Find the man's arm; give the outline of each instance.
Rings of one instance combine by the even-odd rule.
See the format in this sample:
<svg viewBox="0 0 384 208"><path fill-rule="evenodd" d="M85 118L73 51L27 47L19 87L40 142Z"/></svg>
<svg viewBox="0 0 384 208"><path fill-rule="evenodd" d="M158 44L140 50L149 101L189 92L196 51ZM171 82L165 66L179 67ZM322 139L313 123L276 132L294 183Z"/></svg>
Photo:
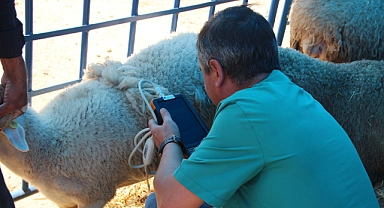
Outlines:
<svg viewBox="0 0 384 208"><path fill-rule="evenodd" d="M203 200L198 197L187 189L175 179L174 174L175 170L179 167L184 157L181 149L179 145L175 143L169 143L164 147L160 163L154 181L157 203L158 207L165 207L170 208L174 207L197 208L203 204ZM178 128L172 119L168 111L162 109L160 110L164 123L158 126L154 120L150 120L148 123L152 133L154 141L156 146L159 147L162 142L173 135L178 135L179 133Z"/></svg>
<svg viewBox="0 0 384 208"><path fill-rule="evenodd" d="M21 109L26 106L28 101L27 96L27 70L22 55L22 49L25 42L23 32L22 23L17 18L14 0L0 0L0 59L4 72L1 81L2 86L5 88L5 94L0 106L0 116L1 116L14 112L14 119L23 113Z"/></svg>

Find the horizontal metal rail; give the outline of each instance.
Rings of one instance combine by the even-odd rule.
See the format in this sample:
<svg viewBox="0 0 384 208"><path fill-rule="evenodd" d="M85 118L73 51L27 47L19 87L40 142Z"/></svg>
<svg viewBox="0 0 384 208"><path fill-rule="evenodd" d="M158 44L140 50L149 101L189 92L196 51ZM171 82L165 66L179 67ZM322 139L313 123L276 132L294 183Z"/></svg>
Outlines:
<svg viewBox="0 0 384 208"><path fill-rule="evenodd" d="M26 42L42 39L65 35L98 29L111 26L127 23L134 22L141 20L153 18L167 15L179 13L193 10L211 6L234 1L239 1L237 0L221 0L219 1L209 2L185 7L175 8L167 10L151 13L134 16L127 17L114 20L97 23L70 28L42 33L34 34L26 34L25 37Z"/></svg>
<svg viewBox="0 0 384 208"><path fill-rule="evenodd" d="M219 4L221 4L240 0L216 0L218 1L213 1L189 6L160 11L146 14L131 16L114 20L91 24L59 30L41 33L33 34L32 27L32 11L28 12L26 10L26 34L25 36L26 44L25 48L26 54L25 58L27 67L29 71L28 75L29 79L28 93L30 104L31 102L31 97L43 94L49 92L62 89L70 85L81 81L83 69L86 67L86 54L88 43L88 31L98 29L121 24L128 23L134 24L131 28L129 37L128 50L127 56L129 56L133 53L135 32L135 24L136 22L141 20L159 17L167 15L176 14L206 7L213 7ZM32 84L33 80L32 75L32 53L33 41L43 39L76 33L79 33L82 32L82 45L81 62L79 72L79 79L70 82L52 86L46 88L35 90L32 89ZM84 11L89 12L89 0L84 0ZM138 0L133 2L132 8L137 8ZM83 24L87 22L86 18L90 16L85 14L84 13ZM173 23L174 30L176 31L175 23ZM249 2L243 0L243 4ZM29 9L33 6L28 4ZM31 2L26 0L26 7L27 7L27 2Z"/></svg>

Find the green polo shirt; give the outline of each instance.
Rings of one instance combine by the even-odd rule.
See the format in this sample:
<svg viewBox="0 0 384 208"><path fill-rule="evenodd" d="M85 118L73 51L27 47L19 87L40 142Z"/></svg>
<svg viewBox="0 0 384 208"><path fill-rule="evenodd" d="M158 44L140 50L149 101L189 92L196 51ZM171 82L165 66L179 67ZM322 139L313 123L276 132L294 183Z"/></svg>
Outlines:
<svg viewBox="0 0 384 208"><path fill-rule="evenodd" d="M180 183L207 203L215 207L270 207L274 208L285 207L304 208L357 207L378 207L378 203L369 179L356 150L346 133L330 114L307 92L293 83L280 71L274 70L266 79L250 88L239 91L222 101L218 105L213 125L209 133L188 160L184 160L179 168L173 174Z"/></svg>

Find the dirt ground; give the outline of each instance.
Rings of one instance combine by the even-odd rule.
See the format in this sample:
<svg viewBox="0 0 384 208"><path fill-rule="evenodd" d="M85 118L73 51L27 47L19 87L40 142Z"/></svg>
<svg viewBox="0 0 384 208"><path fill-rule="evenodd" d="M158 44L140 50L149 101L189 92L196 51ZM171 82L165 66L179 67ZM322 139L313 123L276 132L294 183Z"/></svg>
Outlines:
<svg viewBox="0 0 384 208"><path fill-rule="evenodd" d="M35 90L70 81L79 78L81 34L71 34L66 36L51 38L35 41L33 47L33 73L32 88ZM83 3L79 0L34 0L33 4L34 12L34 23L33 28L34 34L71 27L80 26L82 21L82 11ZM128 46L129 24L125 24L101 29L93 30L89 33L88 63L103 62L105 58L122 61L126 59ZM163 17L139 21L137 25L135 52L153 43L169 34L171 26L171 15ZM90 24L129 16L131 12L131 0L91 0ZM104 207L108 208L133 207L142 207L148 193L146 181L126 187L118 189L115 198ZM198 32L208 17L208 8L203 8L195 11L180 13L177 32ZM42 194L38 193L15 202L17 208L29 208L33 207L46 208L58 208ZM155 11L171 9L173 5L173 0L141 0L139 6L139 14L144 14ZM4 165L0 164L5 180L10 191L21 189L21 178L9 171ZM32 98L32 107L38 111L58 93L54 92ZM267 17L269 9L270 1L258 0L250 0L249 3L254 4L251 8ZM24 23L25 9L24 0L16 0L16 8L19 19ZM206 2L206 0L182 0L180 7L198 3ZM216 12L230 6L238 5L242 1L238 1L217 6ZM289 27L288 25L284 38L282 46L289 47ZM379 189L381 195L383 196L383 190Z"/></svg>

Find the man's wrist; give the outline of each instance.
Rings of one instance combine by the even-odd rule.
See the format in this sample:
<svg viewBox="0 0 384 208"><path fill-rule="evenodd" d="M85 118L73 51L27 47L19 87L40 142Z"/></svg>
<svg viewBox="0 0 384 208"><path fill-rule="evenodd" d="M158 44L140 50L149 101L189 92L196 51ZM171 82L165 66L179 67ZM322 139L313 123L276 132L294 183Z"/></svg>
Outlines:
<svg viewBox="0 0 384 208"><path fill-rule="evenodd" d="M182 142L181 138L177 136L173 135L171 135L173 136L169 138L164 140L161 144L158 149L158 154L162 154L164 149L166 145L171 143L175 143L179 145L184 155L186 152L186 150L184 144Z"/></svg>
<svg viewBox="0 0 384 208"><path fill-rule="evenodd" d="M24 83L25 83L26 86L27 80L27 70L23 57L19 56L20 57L10 58L0 58L1 63L3 68L4 74L7 78L13 81L16 81Z"/></svg>

